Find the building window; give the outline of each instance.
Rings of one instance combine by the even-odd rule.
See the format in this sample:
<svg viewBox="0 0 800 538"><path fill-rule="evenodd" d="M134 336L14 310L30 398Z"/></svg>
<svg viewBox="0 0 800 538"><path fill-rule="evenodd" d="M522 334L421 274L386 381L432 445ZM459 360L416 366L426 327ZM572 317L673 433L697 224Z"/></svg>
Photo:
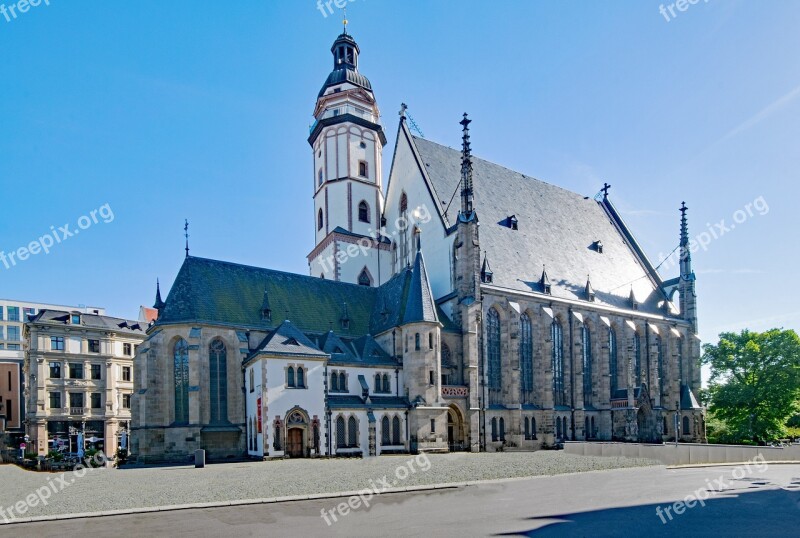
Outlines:
<svg viewBox="0 0 800 538"><path fill-rule="evenodd" d="M617 344L615 331L611 328L608 329L609 349L609 362L610 384L610 389L611 395L609 396L613 399L618 387L617 356Z"/></svg>
<svg viewBox="0 0 800 538"><path fill-rule="evenodd" d="M358 278L358 284L362 286L366 286L368 287L372 285L372 282L370 277L366 268L364 268L361 272Z"/></svg>
<svg viewBox="0 0 800 538"><path fill-rule="evenodd" d="M533 356L532 325L531 320L527 313L523 313L520 319L520 332L519 336L520 342L520 366L521 384L520 382L522 404L533 404L533 393L534 389L533 382Z"/></svg>
<svg viewBox="0 0 800 538"><path fill-rule="evenodd" d="M344 372L340 372L339 375L339 390L343 392L347 392L348 388L347 387L347 378Z"/></svg>
<svg viewBox="0 0 800 538"><path fill-rule="evenodd" d="M94 409L100 409L101 407L101 394L99 393L92 393L91 396L91 408Z"/></svg>
<svg viewBox="0 0 800 538"><path fill-rule="evenodd" d="M305 383L305 373L303 368L298 366L297 371L297 387L300 388L306 388Z"/></svg>
<svg viewBox="0 0 800 538"><path fill-rule="evenodd" d="M19 344L7 344L7 349L10 351L17 351L21 350L21 345Z"/></svg>
<svg viewBox="0 0 800 538"><path fill-rule="evenodd" d="M338 382L338 376L337 372L334 371L331 375L331 384L330 391L333 392L337 392L339 391Z"/></svg>
<svg viewBox="0 0 800 538"><path fill-rule="evenodd" d="M434 344L433 333L429 333L428 336L429 350L433 350L434 348Z"/></svg>
<svg viewBox="0 0 800 538"><path fill-rule="evenodd" d="M127 356L131 356L132 352L132 347L130 343L123 343L123 355Z"/></svg>
<svg viewBox="0 0 800 538"><path fill-rule="evenodd" d="M381 423L381 444L384 446L391 444L391 438L390 421L388 416L384 416Z"/></svg>
<svg viewBox="0 0 800 538"><path fill-rule="evenodd" d="M524 439L526 440L530 440L530 428L529 419L528 417L524 417Z"/></svg>
<svg viewBox="0 0 800 538"><path fill-rule="evenodd" d="M401 445L401 426L399 417L395 416L392 421L392 429L393 445Z"/></svg>
<svg viewBox="0 0 800 538"><path fill-rule="evenodd" d="M633 339L634 367L634 373L635 377L634 382L634 386L641 384L641 342L639 334L634 334Z"/></svg>
<svg viewBox="0 0 800 538"><path fill-rule="evenodd" d="M563 330L560 321L554 320L551 327L552 347L553 394L554 398L554 404L558 406L564 405L565 400L564 389L564 364L563 341Z"/></svg>
<svg viewBox="0 0 800 538"><path fill-rule="evenodd" d="M69 393L69 399L70 407L75 408L83 408L84 404L84 393Z"/></svg>
<svg viewBox="0 0 800 538"><path fill-rule="evenodd" d="M383 392L385 393L389 393L391 392L389 376L387 374L383 374Z"/></svg>
<svg viewBox="0 0 800 538"><path fill-rule="evenodd" d="M494 404L500 403L501 385L501 346L500 342L501 336L499 314L494 308L490 308L487 317L487 335L488 369L489 403Z"/></svg>
<svg viewBox="0 0 800 538"><path fill-rule="evenodd" d="M683 424L683 428L682 435L687 436L691 435L691 428L690 421L688 416L684 416L682 420Z"/></svg>
<svg viewBox="0 0 800 538"><path fill-rule="evenodd" d="M368 176L368 166L367 162L362 160L363 161L359 161L359 176L362 177L367 178Z"/></svg>
<svg viewBox="0 0 800 538"><path fill-rule="evenodd" d="M227 422L227 354L225 345L221 340L216 339L209 345L209 362L210 400L210 413L211 423L218 423Z"/></svg>
<svg viewBox="0 0 800 538"><path fill-rule="evenodd" d="M20 311L19 307L11 306L7 306L7 321L20 322Z"/></svg>
<svg viewBox="0 0 800 538"><path fill-rule="evenodd" d="M382 392L381 374L377 373L375 375L374 393L378 393Z"/></svg>
<svg viewBox="0 0 800 538"><path fill-rule="evenodd" d="M346 440L345 421L343 417L339 416L336 420L336 443L337 448L347 448Z"/></svg>
<svg viewBox="0 0 800 538"><path fill-rule="evenodd" d="M435 372L434 370L430 370L429 373L429 385L433 386L435 383Z"/></svg>
<svg viewBox="0 0 800 538"><path fill-rule="evenodd" d="M494 442L498 441L497 419L496 417L493 417L491 421L491 438L492 442Z"/></svg>
<svg viewBox="0 0 800 538"><path fill-rule="evenodd" d="M398 242L400 247L399 258L401 266L408 264L408 240L407 236L408 224L408 218L407 214L408 208L408 201L406 193L402 192L400 200L399 207L400 218L403 220L398 219L398 222L406 223L400 228L399 233L400 237Z"/></svg>
<svg viewBox="0 0 800 538"><path fill-rule="evenodd" d="M62 337L51 336L51 350L56 351L63 351L64 349L64 338Z"/></svg>
<svg viewBox="0 0 800 538"><path fill-rule="evenodd" d="M318 223L317 221L318 230L322 230L324 223L323 209L322 211L321 207L318 211L318 218L317 216Z"/></svg>
<svg viewBox="0 0 800 538"><path fill-rule="evenodd" d="M174 391L175 423L180 424L188 424L189 420L188 399L189 377L189 367L188 344L184 339L180 339L174 344L173 356L174 378Z"/></svg>
<svg viewBox="0 0 800 538"><path fill-rule="evenodd" d="M252 394L255 390L255 373L253 368L252 367L249 371L249 377L250 388L249 390Z"/></svg>
<svg viewBox="0 0 800 538"><path fill-rule="evenodd" d="M657 367L658 385L660 393L664 395L664 386L663 388L664 376L663 351L662 342L660 336L656 335L655 339L655 343L657 347Z"/></svg>
<svg viewBox="0 0 800 538"><path fill-rule="evenodd" d="M61 392L49 392L49 405L50 409L61 409Z"/></svg>
<svg viewBox="0 0 800 538"><path fill-rule="evenodd" d="M129 382L131 381L131 367L126 366L122 366L122 381Z"/></svg>
<svg viewBox="0 0 800 538"><path fill-rule="evenodd" d="M95 339L89 339L88 342L88 349L90 353L100 353L100 341Z"/></svg>
<svg viewBox="0 0 800 538"><path fill-rule="evenodd" d="M323 182L323 170L320 168L318 171L318 186L321 186Z"/></svg>
<svg viewBox="0 0 800 538"><path fill-rule="evenodd" d="M7 340L14 342L20 341L20 328L15 326L7 326ZM12 349L9 345L8 349ZM19 349L18 347L14 349Z"/></svg>
<svg viewBox="0 0 800 538"><path fill-rule="evenodd" d="M53 379L60 379L62 376L62 372L61 374L62 367L61 363L57 362L50 362L49 365L49 377Z"/></svg>
<svg viewBox="0 0 800 538"><path fill-rule="evenodd" d="M348 420L348 445L351 447L359 447L358 438L358 433L357 422L355 417L351 416Z"/></svg>
<svg viewBox="0 0 800 538"><path fill-rule="evenodd" d="M71 324L76 325L80 325L81 323L81 318L80 314L75 314L71 315Z"/></svg>
<svg viewBox="0 0 800 538"><path fill-rule="evenodd" d="M434 433L436 432L435 423L435 419L430 419L430 433Z"/></svg>
<svg viewBox="0 0 800 538"><path fill-rule="evenodd" d="M369 206L366 202L362 200L358 206L358 218L360 222L369 223L370 221L370 215Z"/></svg>
<svg viewBox="0 0 800 538"><path fill-rule="evenodd" d="M91 367L91 379L94 380L100 380L102 371L101 370L101 365L97 364L92 364Z"/></svg>
<svg viewBox="0 0 800 538"><path fill-rule="evenodd" d="M290 366L287 369L287 381L286 383L288 388L295 388L295 372L294 367Z"/></svg>
<svg viewBox="0 0 800 538"><path fill-rule="evenodd" d="M83 374L84 367L82 363L69 363L69 379L84 379L84 372Z"/></svg>
<svg viewBox="0 0 800 538"><path fill-rule="evenodd" d="M132 395L130 393L126 393L122 395L122 408L125 409L130 409L131 407L131 397Z"/></svg>
<svg viewBox="0 0 800 538"><path fill-rule="evenodd" d="M589 330L585 325L581 328L582 346L583 376L583 392L584 406L593 406L592 391L593 387L592 378L593 378L592 359L591 336Z"/></svg>
<svg viewBox="0 0 800 538"><path fill-rule="evenodd" d="M499 433L500 441L505 442L505 423L504 418L501 417L499 420Z"/></svg>

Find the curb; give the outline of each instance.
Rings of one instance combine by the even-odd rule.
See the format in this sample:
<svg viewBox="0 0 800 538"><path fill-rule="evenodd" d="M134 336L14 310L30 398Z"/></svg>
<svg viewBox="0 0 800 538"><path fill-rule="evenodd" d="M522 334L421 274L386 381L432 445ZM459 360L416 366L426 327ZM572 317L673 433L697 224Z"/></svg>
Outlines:
<svg viewBox="0 0 800 538"><path fill-rule="evenodd" d="M747 464L753 465L753 460L748 461L717 463L705 463L669 465L666 466L667 469L686 469L697 468L720 467L726 467L741 466ZM786 465L790 464L795 465L800 465L800 461L785 460L771 461L765 461L763 462L759 462L759 464L774 465L772 464L781 465Z"/></svg>

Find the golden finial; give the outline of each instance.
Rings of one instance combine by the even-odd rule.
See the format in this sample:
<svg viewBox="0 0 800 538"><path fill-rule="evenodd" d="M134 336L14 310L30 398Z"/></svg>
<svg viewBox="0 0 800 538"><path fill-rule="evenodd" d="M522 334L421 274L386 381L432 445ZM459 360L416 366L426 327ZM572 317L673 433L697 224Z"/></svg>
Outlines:
<svg viewBox="0 0 800 538"><path fill-rule="evenodd" d="M344 29L343 31L346 35L347 26L348 22L346 14L346 6L343 11L344 12L344 16L343 21Z"/></svg>

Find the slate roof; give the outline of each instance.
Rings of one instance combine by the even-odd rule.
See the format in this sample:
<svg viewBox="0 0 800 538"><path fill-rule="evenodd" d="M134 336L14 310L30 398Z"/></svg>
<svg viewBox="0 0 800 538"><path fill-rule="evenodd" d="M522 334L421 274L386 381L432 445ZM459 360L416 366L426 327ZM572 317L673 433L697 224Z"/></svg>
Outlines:
<svg viewBox="0 0 800 538"><path fill-rule="evenodd" d="M684 410L701 409L702 407L698 402L689 386L684 383L681 386L681 400L680 398L681 409Z"/></svg>
<svg viewBox="0 0 800 538"><path fill-rule="evenodd" d="M473 158L474 206L481 224L480 232L481 248L487 251L492 264L494 285L514 290L542 292L540 278L545 264L552 286L551 294L555 297L585 301L585 285L588 274L596 294L596 303L628 309L628 297L632 285L641 310L658 312L658 303L665 298L656 287L661 282L653 281L633 250L634 246L612 220L602 203L481 159ZM458 187L461 174L461 152L413 135L411 139L418 152L434 190L435 200L449 200ZM446 224L451 225L456 222L460 204L452 203L446 214ZM512 214L518 219L518 230L514 230L504 224ZM602 254L592 247L599 240L603 245Z"/></svg>
<svg viewBox="0 0 800 538"><path fill-rule="evenodd" d="M421 251L418 250L412 272L410 286L403 318L403 323L427 322L438 323L437 310L435 302L433 298L430 284Z"/></svg>
<svg viewBox="0 0 800 538"><path fill-rule="evenodd" d="M309 356L324 357L327 355L318 349L311 340L294 326L291 321L286 320L278 328L265 339L259 347L259 352L281 355L298 355Z"/></svg>
<svg viewBox="0 0 800 538"><path fill-rule="evenodd" d="M81 327L102 330L113 331L117 333L127 333L145 336L144 335L148 327L147 323L102 315L80 313L81 317ZM37 314L29 319L29 323L43 322L67 325L70 325L70 317L72 312L53 310L42 310Z"/></svg>

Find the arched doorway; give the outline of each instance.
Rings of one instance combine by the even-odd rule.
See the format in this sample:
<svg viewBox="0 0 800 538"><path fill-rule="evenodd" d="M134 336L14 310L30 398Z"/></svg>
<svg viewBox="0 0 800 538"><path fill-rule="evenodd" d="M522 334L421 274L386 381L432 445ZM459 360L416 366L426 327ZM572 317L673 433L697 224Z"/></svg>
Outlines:
<svg viewBox="0 0 800 538"><path fill-rule="evenodd" d="M464 450L464 433L463 422L460 411L456 407L452 406L448 410L448 423L447 427L448 439L448 447L451 452Z"/></svg>
<svg viewBox="0 0 800 538"><path fill-rule="evenodd" d="M308 450L308 445L307 441L309 425L308 417L305 412L300 409L296 408L287 414L286 427L286 449L285 454L292 458L301 458L306 457Z"/></svg>

